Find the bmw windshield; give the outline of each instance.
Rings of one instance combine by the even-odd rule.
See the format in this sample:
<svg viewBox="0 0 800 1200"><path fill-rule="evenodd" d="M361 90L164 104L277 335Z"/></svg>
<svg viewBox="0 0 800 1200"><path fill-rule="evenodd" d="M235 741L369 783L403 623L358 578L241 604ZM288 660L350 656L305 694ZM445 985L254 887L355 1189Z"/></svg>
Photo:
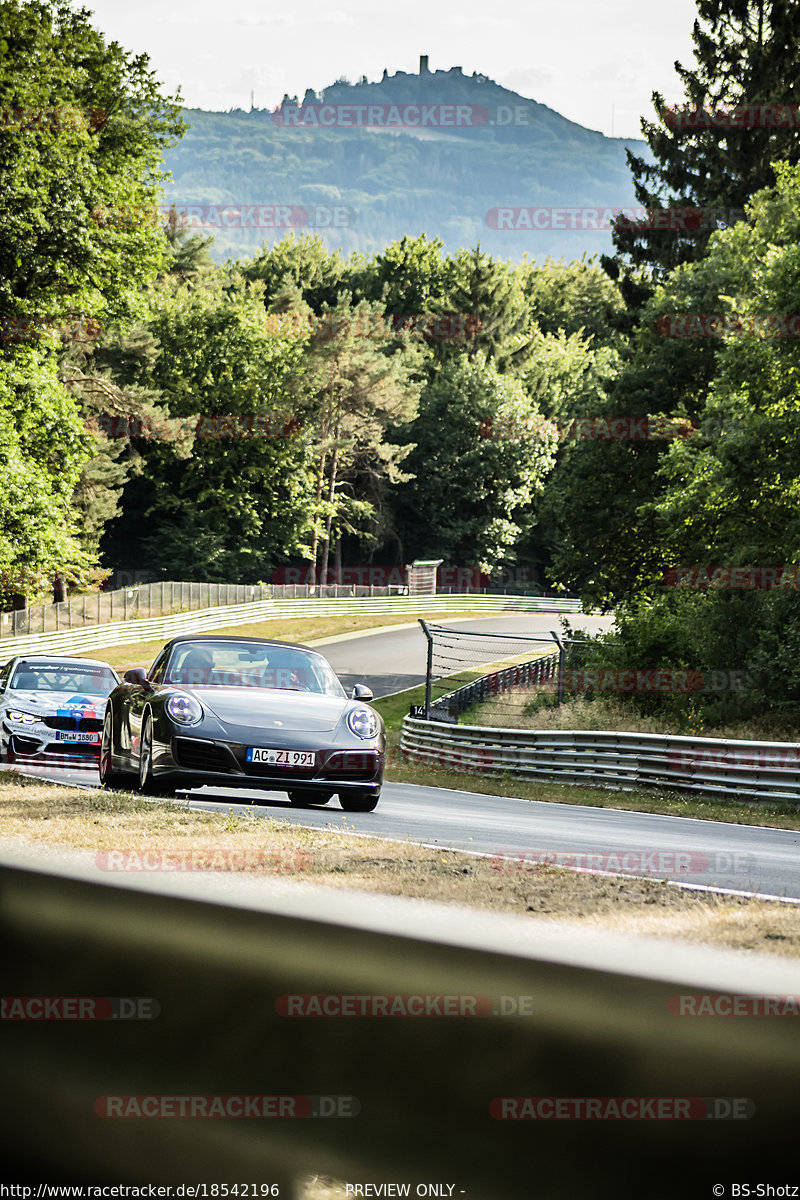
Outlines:
<svg viewBox="0 0 800 1200"><path fill-rule="evenodd" d="M101 665L41 663L25 661L19 663L9 683L9 689L13 691L68 692L89 696L105 697L116 687L118 680L110 669Z"/></svg>

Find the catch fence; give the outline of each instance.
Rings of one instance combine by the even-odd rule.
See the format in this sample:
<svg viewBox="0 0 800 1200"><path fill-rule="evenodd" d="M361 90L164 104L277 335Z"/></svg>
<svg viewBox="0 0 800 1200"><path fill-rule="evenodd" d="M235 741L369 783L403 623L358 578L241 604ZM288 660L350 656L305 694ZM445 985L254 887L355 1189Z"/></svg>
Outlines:
<svg viewBox="0 0 800 1200"><path fill-rule="evenodd" d="M549 636L461 630L427 623L421 619L420 623L428 642L424 715L428 719L456 721L460 714L480 704L480 723L491 725L513 725L524 719L531 704L542 692L562 699L565 669L572 647L577 644L553 630ZM490 663L495 669L487 673L486 668Z"/></svg>

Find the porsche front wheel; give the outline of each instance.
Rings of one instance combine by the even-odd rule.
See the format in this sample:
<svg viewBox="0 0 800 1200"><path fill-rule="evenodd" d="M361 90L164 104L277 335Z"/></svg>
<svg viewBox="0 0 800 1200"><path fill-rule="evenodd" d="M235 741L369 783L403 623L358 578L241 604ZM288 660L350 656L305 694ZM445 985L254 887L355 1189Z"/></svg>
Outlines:
<svg viewBox="0 0 800 1200"><path fill-rule="evenodd" d="M175 786L162 781L153 774L153 721L152 716L149 712L145 717L142 726L140 745L140 753L138 787L140 792L146 795L172 797L175 793Z"/></svg>
<svg viewBox="0 0 800 1200"><path fill-rule="evenodd" d="M374 810L378 803L379 795L371 792L363 791L348 791L339 794L339 800L342 809L347 812L370 812Z"/></svg>
<svg viewBox="0 0 800 1200"><path fill-rule="evenodd" d="M136 777L129 773L113 770L113 718L110 710L105 713L102 731L99 764L99 773L101 785L113 789L130 789Z"/></svg>

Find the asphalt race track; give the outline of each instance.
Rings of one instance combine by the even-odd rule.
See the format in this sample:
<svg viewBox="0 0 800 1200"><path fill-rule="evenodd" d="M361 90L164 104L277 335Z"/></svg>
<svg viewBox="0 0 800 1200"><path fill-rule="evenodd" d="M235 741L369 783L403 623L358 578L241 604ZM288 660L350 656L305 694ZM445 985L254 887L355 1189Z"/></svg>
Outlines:
<svg viewBox="0 0 800 1200"><path fill-rule="evenodd" d="M413 687L425 681L427 643L419 624L415 623L374 634L349 635L345 638L323 639L314 643L329 660L346 689L359 682L369 683L376 698ZM513 615L488 618L440 620L437 624L446 625L449 629L492 633L519 634L548 638L551 630L561 631L557 614L517 613ZM609 628L612 618L588 617L569 613L569 619L574 628L585 629L592 633Z"/></svg>
<svg viewBox="0 0 800 1200"><path fill-rule="evenodd" d="M189 793L192 807L215 809L219 804L249 811L252 815L310 827L340 830L344 836L370 835L495 855L520 857L517 869L524 870L539 860L591 870L670 879L697 885L800 899L800 832L607 809L548 803L387 782L377 809L369 814L344 814L335 799L325 806L308 809L293 808L284 793L205 788ZM379 633L350 637L318 644L347 687L356 682L368 682L379 697L424 681L425 640L418 626ZM500 632L545 634L558 623L553 614L516 614L510 617L448 621L449 627ZM95 772L25 767L27 773L65 783L94 787L100 785ZM608 622L602 618L574 618L575 624L595 630Z"/></svg>

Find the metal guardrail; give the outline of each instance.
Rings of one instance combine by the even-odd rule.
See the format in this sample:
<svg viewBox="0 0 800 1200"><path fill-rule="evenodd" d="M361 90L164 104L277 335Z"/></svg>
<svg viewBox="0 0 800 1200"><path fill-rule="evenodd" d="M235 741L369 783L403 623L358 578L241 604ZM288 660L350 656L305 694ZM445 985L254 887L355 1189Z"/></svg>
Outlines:
<svg viewBox="0 0 800 1200"><path fill-rule="evenodd" d="M580 612L580 601L574 598L546 597L523 597L460 594L450 595L339 599L318 598L283 600L268 599L250 603L212 607L205 610L179 613L150 620L134 619L77 630L0 639L0 661L14 654L41 653L75 654L103 647L171 637L180 634L255 623L279 617L297 618L315 616L358 614L378 615L403 613L411 617L428 612L456 613L460 611L503 612Z"/></svg>
<svg viewBox="0 0 800 1200"><path fill-rule="evenodd" d="M466 1196L476 1200L629 1196L644 1181L651 1200L711 1192L718 1180L766 1178L793 1179L800 1043L792 1020L680 1018L674 997L690 993L790 996L800 993L800 969L795 961L604 933L534 919L275 881L208 876L102 879L98 871L5 853L0 861L0 916L4 932L5 997L151 997L161 1010L155 1020L3 1021L3 1079L8 1104L0 1129L6 1177L26 1182L200 1184L225 1183L278 1184L283 1200L293 1197L293 1178L314 1173L355 1183L403 1181L412 1196ZM279 1094L356 1096L358 1116L310 1120L111 1119L97 1114L97 1098L111 1096L260 1096ZM743 1098L752 1114L747 1120L497 1120L489 1105L500 1097L582 1097ZM512 1015L447 1018L288 1018L280 1014L281 995L490 997ZM436 1180L442 1190L416 1190Z"/></svg>
<svg viewBox="0 0 800 1200"><path fill-rule="evenodd" d="M764 742L639 733L573 730L527 730L459 725L408 717L404 718L400 751L413 761L492 775L508 774L517 778L542 779L627 790L648 786L756 799L800 802L800 743Z"/></svg>

